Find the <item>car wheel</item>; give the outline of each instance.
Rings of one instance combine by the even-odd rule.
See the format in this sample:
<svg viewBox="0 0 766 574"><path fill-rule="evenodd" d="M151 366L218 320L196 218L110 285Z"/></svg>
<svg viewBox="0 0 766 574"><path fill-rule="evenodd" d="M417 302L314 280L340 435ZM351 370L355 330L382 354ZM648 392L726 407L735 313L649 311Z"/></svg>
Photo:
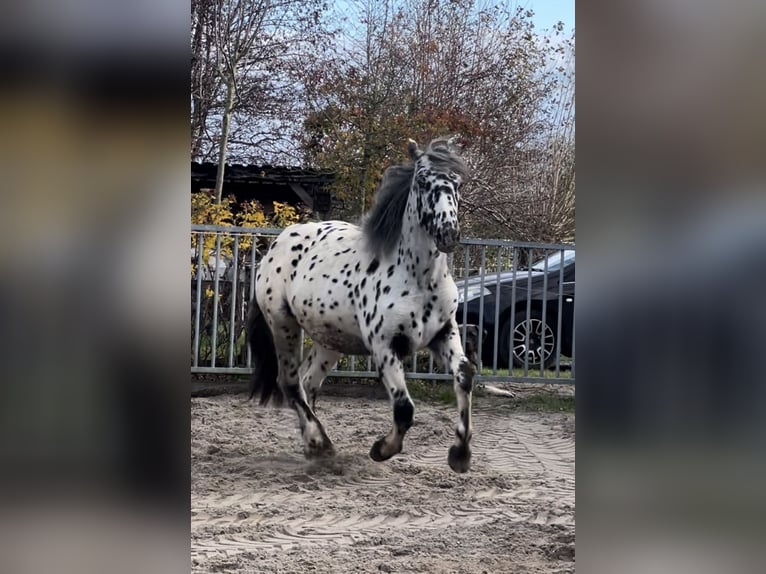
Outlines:
<svg viewBox="0 0 766 574"><path fill-rule="evenodd" d="M527 358L527 364L529 368L540 368L541 364L546 368L555 362L555 355L556 343L555 332L549 324L543 322L542 313L538 310L532 309L528 319L525 310L517 311L513 317L513 325L508 321L504 324L501 338L502 348L501 354L504 364L508 364L509 347L513 356L513 365L518 368L523 367Z"/></svg>

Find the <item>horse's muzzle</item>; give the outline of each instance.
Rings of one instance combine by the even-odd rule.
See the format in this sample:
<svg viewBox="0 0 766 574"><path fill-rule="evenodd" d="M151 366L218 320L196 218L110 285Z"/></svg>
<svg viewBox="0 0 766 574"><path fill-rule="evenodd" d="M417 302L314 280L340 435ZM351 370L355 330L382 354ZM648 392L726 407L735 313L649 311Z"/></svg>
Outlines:
<svg viewBox="0 0 766 574"><path fill-rule="evenodd" d="M460 242L460 231L456 228L452 228L444 231L440 236L440 241L437 241L437 249L444 253L452 253Z"/></svg>

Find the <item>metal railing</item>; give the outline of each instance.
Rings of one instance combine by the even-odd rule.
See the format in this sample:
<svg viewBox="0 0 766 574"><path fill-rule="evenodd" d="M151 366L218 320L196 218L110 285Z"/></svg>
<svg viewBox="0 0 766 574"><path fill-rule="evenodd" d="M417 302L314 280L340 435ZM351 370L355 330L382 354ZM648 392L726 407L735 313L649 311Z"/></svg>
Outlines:
<svg viewBox="0 0 766 574"><path fill-rule="evenodd" d="M459 289L459 306L456 317L460 325L464 348L473 349L478 369L477 381L575 383L574 278L574 245L529 243L500 240L465 239L449 257L449 265ZM251 357L246 340L245 327L247 308L255 289L255 270L271 242L282 230L276 229L193 225L191 257L191 373L246 374L251 371ZM428 351L422 351L405 360L406 377L413 379L452 379L439 369ZM329 377L378 378L369 356L343 356ZM304 340L304 352L312 343L307 336Z"/></svg>

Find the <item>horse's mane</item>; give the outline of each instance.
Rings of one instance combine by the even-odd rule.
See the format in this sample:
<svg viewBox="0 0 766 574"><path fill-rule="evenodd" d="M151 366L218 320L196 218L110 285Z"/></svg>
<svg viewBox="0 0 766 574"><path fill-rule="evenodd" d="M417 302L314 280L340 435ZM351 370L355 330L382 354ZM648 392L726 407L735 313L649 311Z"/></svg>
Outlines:
<svg viewBox="0 0 766 574"><path fill-rule="evenodd" d="M384 172L381 184L375 196L375 203L364 219L362 226L368 247L377 256L389 255L395 248L401 236L403 224L403 218L414 174L415 165L412 161L387 168ZM441 138L432 141L424 151L433 167L440 171L458 173L464 180L468 174L468 169L463 160L451 150L447 139Z"/></svg>

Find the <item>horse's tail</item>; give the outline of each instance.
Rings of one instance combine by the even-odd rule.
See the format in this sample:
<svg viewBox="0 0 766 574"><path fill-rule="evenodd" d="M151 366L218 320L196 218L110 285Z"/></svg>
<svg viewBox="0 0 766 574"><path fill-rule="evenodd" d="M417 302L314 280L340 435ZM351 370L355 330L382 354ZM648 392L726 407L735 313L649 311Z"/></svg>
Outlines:
<svg viewBox="0 0 766 574"><path fill-rule="evenodd" d="M252 378L250 398L260 394L260 404L267 404L271 399L275 405L283 401L283 394L278 384L278 361L272 333L266 320L254 297L249 306L246 326L247 338L250 349L254 369Z"/></svg>

